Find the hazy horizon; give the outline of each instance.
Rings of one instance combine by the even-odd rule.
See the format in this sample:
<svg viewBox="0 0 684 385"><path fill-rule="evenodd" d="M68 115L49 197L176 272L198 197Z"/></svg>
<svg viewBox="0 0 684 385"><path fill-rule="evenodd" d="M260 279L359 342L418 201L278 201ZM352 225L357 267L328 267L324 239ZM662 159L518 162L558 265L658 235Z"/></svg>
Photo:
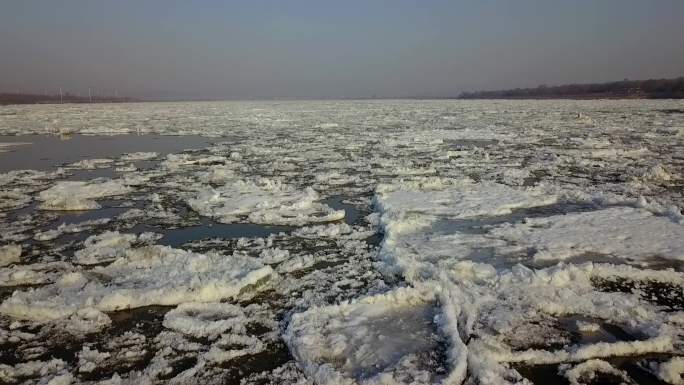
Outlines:
<svg viewBox="0 0 684 385"><path fill-rule="evenodd" d="M5 5L0 18L0 53L0 92L55 93L57 89L86 96L90 86L95 94L126 96L147 99L273 99L448 97L465 91L621 80L676 77L684 75L684 23L684 2L673 0L646 2L623 0L556 2L526 0L516 1L379 1L338 3L257 1L246 3L160 1L103 3L80 0L59 2L29 0Z"/></svg>

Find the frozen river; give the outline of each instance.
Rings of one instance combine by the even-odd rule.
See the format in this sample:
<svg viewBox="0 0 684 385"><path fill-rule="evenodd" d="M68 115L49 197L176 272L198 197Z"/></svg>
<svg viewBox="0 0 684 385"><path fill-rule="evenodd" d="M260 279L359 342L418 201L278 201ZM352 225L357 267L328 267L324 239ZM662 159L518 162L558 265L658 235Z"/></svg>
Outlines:
<svg viewBox="0 0 684 385"><path fill-rule="evenodd" d="M591 384L683 384L684 365L684 101L327 101L163 103L9 106L0 108L0 384L196 384Z"/></svg>

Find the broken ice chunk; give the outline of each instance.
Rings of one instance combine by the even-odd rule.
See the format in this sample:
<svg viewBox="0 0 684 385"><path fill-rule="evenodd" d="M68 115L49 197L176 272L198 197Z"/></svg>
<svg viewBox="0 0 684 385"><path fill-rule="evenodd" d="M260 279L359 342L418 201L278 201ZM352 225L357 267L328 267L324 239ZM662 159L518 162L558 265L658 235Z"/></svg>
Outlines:
<svg viewBox="0 0 684 385"><path fill-rule="evenodd" d="M125 255L126 250L130 248L131 244L136 241L137 237L133 234L121 234L117 231L107 231L101 234L91 236L85 240L84 244L85 248L75 252L74 256L78 264L89 265L110 262L120 257Z"/></svg>
<svg viewBox="0 0 684 385"><path fill-rule="evenodd" d="M438 311L433 294L415 289L406 288L380 295L364 298L355 302L320 308L313 308L293 316L286 332L285 339L292 353L308 375L320 384L346 383L372 383L380 379L398 381L407 377L435 383L446 374L437 354L440 341L435 320Z"/></svg>
<svg viewBox="0 0 684 385"><path fill-rule="evenodd" d="M135 161L150 160L156 158L159 154L155 152L135 152L133 153L129 153L122 155L120 159L123 161Z"/></svg>
<svg viewBox="0 0 684 385"><path fill-rule="evenodd" d="M248 321L241 307L232 304L224 303L201 303L192 302L180 304L177 308L166 313L163 323L164 327L198 338L206 337L213 340L219 335L228 331L235 333L243 333L245 332Z"/></svg>
<svg viewBox="0 0 684 385"><path fill-rule="evenodd" d="M17 265L0 268L0 286L36 285L52 282L58 275L70 270L73 266L64 262L52 262L50 263L39 263L27 265Z"/></svg>

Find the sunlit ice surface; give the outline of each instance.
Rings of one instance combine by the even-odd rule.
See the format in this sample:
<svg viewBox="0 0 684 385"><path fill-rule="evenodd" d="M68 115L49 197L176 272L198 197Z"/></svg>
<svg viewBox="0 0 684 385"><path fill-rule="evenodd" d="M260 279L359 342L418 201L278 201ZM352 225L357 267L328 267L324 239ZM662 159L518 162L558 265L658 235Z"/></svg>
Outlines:
<svg viewBox="0 0 684 385"><path fill-rule="evenodd" d="M444 101L306 101L7 106L0 109L0 383L19 384L184 384L207 383L252 384L681 384L684 367L682 336L684 329L684 198L684 101Z"/></svg>

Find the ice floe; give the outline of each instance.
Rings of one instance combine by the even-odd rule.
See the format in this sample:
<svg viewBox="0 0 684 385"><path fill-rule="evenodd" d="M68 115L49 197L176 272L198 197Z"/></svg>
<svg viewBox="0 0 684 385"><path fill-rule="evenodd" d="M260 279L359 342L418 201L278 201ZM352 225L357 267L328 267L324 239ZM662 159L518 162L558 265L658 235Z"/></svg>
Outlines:
<svg viewBox="0 0 684 385"><path fill-rule="evenodd" d="M99 219L89 220L76 223L62 223L55 229L47 230L36 233L33 238L38 241L49 241L55 239L64 234L83 232L83 231L90 230L98 226L104 225L110 222L111 218L101 218Z"/></svg>
<svg viewBox="0 0 684 385"><path fill-rule="evenodd" d="M46 362L33 361L22 363L12 366L0 364L0 380L6 383L13 384L23 383L30 380L35 380L37 384L54 385L66 385L72 383L73 377L67 370L67 364L62 360L58 359L54 359Z"/></svg>
<svg viewBox="0 0 684 385"><path fill-rule="evenodd" d="M669 384L678 385L684 384L684 379L682 376L684 373L684 357L674 357L663 363L653 365L655 368L655 374L661 379Z"/></svg>
<svg viewBox="0 0 684 385"><path fill-rule="evenodd" d="M156 158L159 154L156 152L137 152L133 153L127 153L120 157L120 160L125 161L135 161L150 160Z"/></svg>
<svg viewBox="0 0 684 385"><path fill-rule="evenodd" d="M17 189L10 190L0 191L0 209L15 209L19 208L24 207L33 200L30 195L23 193Z"/></svg>
<svg viewBox="0 0 684 385"><path fill-rule="evenodd" d="M578 385L590 383L596 380L598 374L610 375L614 377L614 379L626 384L631 383L631 380L624 371L619 370L615 368L609 363L604 360L589 360L568 369L564 371L564 375L568 380L571 385Z"/></svg>
<svg viewBox="0 0 684 385"><path fill-rule="evenodd" d="M423 190L413 189L411 184L383 185L378 187L380 197L377 202L384 215L389 216L396 212L411 214L415 213L423 215L442 216L453 218L460 218L509 214L513 209L546 205L557 202L557 197L541 189L515 189L505 185L490 183L477 184L468 180L459 181L452 188Z"/></svg>
<svg viewBox="0 0 684 385"><path fill-rule="evenodd" d="M301 225L312 223L328 222L343 219L345 215L344 210L335 210L324 204L319 202L320 196L311 188L299 191L269 180L262 180L258 183L239 181L234 181L217 188L209 187L188 200L189 206L202 215L208 216L224 223L231 223L246 219L250 222L257 223L287 225Z"/></svg>
<svg viewBox="0 0 684 385"><path fill-rule="evenodd" d="M180 304L178 307L168 312L164 319L164 327L198 338L204 337L212 339L216 339L220 335L229 331L234 334L244 333L246 330L246 326L249 321L241 307L232 304L224 303L197 303L190 302Z"/></svg>
<svg viewBox="0 0 684 385"><path fill-rule="evenodd" d="M589 253L601 254L617 259L637 260L656 257L679 260L684 259L684 226L672 222L668 217L656 216L646 210L629 207L615 207L595 211L540 218L527 219L524 224L506 225L494 229L490 232L491 236L503 239L518 246L532 248L536 259L564 259Z"/></svg>
<svg viewBox="0 0 684 385"><path fill-rule="evenodd" d="M126 252L138 238L133 234L121 234L118 232L107 231L98 235L91 236L84 241L84 248L75 252L74 256L77 263L85 265L90 265L104 263L113 261L120 257L124 257Z"/></svg>
<svg viewBox="0 0 684 385"><path fill-rule="evenodd" d="M11 264L20 262L20 258L22 251L21 245L11 244L0 246L0 267L11 265Z"/></svg>
<svg viewBox="0 0 684 385"><path fill-rule="evenodd" d="M114 196L128 193L133 190L118 180L112 180L100 181L96 180L87 182L83 181L60 181L48 189L40 192L39 198L43 203L39 206L45 210L87 210L96 209L100 207L94 199L105 197Z"/></svg>
<svg viewBox="0 0 684 385"><path fill-rule="evenodd" d="M106 168L110 167L114 160L110 159L106 159L86 159L67 165L66 168L71 169L80 169L91 170L101 168Z"/></svg>

